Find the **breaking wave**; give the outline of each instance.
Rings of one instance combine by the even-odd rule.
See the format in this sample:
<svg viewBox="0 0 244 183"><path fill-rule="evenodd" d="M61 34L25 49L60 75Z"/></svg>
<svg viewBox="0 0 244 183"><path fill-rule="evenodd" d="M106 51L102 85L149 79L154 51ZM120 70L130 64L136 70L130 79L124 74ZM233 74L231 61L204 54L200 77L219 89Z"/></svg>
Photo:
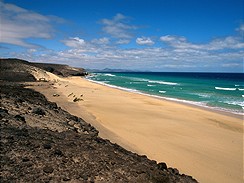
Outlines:
<svg viewBox="0 0 244 183"><path fill-rule="evenodd" d="M215 87L215 89L220 90L224 90L233 91L238 89L236 88L225 88L219 87Z"/></svg>

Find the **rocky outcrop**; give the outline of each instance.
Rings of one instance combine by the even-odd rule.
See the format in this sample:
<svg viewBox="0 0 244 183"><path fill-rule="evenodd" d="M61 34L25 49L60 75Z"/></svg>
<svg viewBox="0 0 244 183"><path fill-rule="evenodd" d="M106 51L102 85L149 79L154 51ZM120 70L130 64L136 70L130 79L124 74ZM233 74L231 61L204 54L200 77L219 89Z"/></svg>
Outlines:
<svg viewBox="0 0 244 183"><path fill-rule="evenodd" d="M36 81L36 80L31 71L32 70L40 69L44 71L47 71L52 73L63 77L74 76L83 76L87 75L87 73L84 69L71 67L67 65L58 64L40 63L29 62L24 60L16 59L0 59L0 71L1 69L0 76L0 80L16 82L21 82L25 81L29 82Z"/></svg>
<svg viewBox="0 0 244 183"><path fill-rule="evenodd" d="M84 69L80 68L77 68L71 67L67 65L56 64L40 63L32 63L32 65L47 71L57 75L65 77L72 76L83 76L87 75L87 73Z"/></svg>
<svg viewBox="0 0 244 183"><path fill-rule="evenodd" d="M31 89L25 88L26 84L24 85L17 82L8 82L11 81L34 81L26 76L20 77L19 73L26 74L27 70L35 68L24 61L17 60L9 64L3 63L1 58L1 73L6 73L5 69L11 73L11 78L6 81L2 75L0 85L0 144L0 182L86 182L113 182L170 183L195 183L197 181L191 177L180 173L177 169L168 167L164 162L157 163L156 161L150 160L145 156L141 156L132 152L128 151L120 146L98 136L98 131L91 125L87 123L82 119L72 115L58 107L56 103L50 102L41 94ZM18 80L14 77L19 77Z"/></svg>
<svg viewBox="0 0 244 183"><path fill-rule="evenodd" d="M189 176L181 175L177 169L170 168L164 163L157 164L156 161L149 160L146 156L141 156L128 151L116 144L114 144L107 140L98 137L98 131L80 118L72 115L58 107L56 103L48 102L43 95L30 89L23 88L21 85L5 83L1 83L1 102L0 106L1 132L1 173L0 182L60 182L64 181L83 182L165 182L197 182Z"/></svg>
<svg viewBox="0 0 244 183"><path fill-rule="evenodd" d="M27 82L31 82L36 81L35 77L27 70L29 68L28 64L30 64L26 61L17 59L0 59L0 82L1 80L5 81L18 82L22 82L26 81Z"/></svg>

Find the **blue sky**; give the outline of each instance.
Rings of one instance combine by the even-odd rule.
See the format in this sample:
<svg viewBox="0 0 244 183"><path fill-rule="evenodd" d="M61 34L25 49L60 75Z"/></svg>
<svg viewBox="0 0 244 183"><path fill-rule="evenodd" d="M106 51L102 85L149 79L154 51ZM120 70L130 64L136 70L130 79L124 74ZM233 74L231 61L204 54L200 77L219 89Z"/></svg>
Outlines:
<svg viewBox="0 0 244 183"><path fill-rule="evenodd" d="M0 14L1 19L0 26L0 51L1 57L15 57L37 62L61 63L79 67L94 69L113 68L139 70L162 71L184 71L207 72L243 72L244 44L244 24L243 20L244 14L244 0L91 0L87 1L79 0L50 0L46 1L40 0L0 0L1 9Z"/></svg>

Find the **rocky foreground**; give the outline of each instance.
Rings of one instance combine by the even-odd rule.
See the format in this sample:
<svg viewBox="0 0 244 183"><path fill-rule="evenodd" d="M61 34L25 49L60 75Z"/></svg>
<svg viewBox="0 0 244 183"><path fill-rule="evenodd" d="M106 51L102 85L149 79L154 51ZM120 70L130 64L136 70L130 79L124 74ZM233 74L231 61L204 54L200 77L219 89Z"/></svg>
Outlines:
<svg viewBox="0 0 244 183"><path fill-rule="evenodd" d="M17 82L12 82L0 81L0 111L1 159L1 169L0 182L103 182L135 182L188 183L198 182L190 176L180 174L178 170L173 168L168 168L164 162L158 163L156 161L150 160L145 156L141 156L128 151L116 144L110 142L99 137L96 129L81 119L68 113L59 107L54 103L47 101L43 95L31 89L25 88L27 82L24 85Z"/></svg>

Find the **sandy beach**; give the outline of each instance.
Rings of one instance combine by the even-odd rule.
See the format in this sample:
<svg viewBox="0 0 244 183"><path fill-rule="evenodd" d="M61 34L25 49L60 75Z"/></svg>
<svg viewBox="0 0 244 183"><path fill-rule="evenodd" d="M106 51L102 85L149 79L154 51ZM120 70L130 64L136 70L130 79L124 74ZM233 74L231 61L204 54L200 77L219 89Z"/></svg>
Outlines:
<svg viewBox="0 0 244 183"><path fill-rule="evenodd" d="M165 162L170 166L178 168L180 172L191 175L200 182L205 183L239 183L243 182L243 119L237 116L226 115L197 107L191 106L134 93L124 91L94 83L79 77L59 78L51 74L48 79L54 81L54 85L50 85L50 82L43 85L35 86L34 89L42 93L51 101L57 102L58 105L69 112L82 118L97 128L101 137L109 139L113 142L121 145L127 149L140 154L145 154L148 158ZM81 99L76 102L72 101L76 98Z"/></svg>

